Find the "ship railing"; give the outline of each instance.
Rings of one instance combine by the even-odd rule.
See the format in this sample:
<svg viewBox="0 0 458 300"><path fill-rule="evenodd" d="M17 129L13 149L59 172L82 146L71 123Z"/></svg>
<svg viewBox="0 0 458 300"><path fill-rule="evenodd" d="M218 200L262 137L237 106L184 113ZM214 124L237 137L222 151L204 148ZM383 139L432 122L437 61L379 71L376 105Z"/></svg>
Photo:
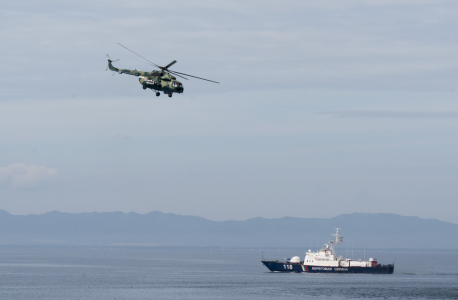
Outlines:
<svg viewBox="0 0 458 300"><path fill-rule="evenodd" d="M278 259L278 258L273 259L269 258L263 256L262 259L264 261L266 261L278 263L289 263L289 258Z"/></svg>
<svg viewBox="0 0 458 300"><path fill-rule="evenodd" d="M289 264L303 264L303 261L297 262L290 262L290 260L288 259L278 260L280 259L269 259L264 257L262 260L262 261L266 261L278 263Z"/></svg>

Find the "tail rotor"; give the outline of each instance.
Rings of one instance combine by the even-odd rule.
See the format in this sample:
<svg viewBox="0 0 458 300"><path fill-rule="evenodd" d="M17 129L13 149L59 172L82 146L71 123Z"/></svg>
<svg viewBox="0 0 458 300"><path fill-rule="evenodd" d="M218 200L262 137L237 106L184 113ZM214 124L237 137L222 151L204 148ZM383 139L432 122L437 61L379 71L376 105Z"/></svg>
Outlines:
<svg viewBox="0 0 458 300"><path fill-rule="evenodd" d="M115 62L120 61L120 59L112 60L108 54L105 55L108 57L108 61L111 62ZM107 65L106 71L108 71L109 67Z"/></svg>

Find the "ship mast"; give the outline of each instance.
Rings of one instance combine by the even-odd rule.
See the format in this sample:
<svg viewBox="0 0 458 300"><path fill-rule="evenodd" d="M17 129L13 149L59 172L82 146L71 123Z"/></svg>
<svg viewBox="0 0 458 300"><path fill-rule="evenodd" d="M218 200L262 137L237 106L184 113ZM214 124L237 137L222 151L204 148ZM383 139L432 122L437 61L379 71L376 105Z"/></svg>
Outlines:
<svg viewBox="0 0 458 300"><path fill-rule="evenodd" d="M335 234L331 234L336 237L335 241L330 241L331 254L332 252L335 256L335 245L337 245L339 241L341 242L343 241L343 237L340 235L339 230L341 228L334 228L336 229L336 233Z"/></svg>

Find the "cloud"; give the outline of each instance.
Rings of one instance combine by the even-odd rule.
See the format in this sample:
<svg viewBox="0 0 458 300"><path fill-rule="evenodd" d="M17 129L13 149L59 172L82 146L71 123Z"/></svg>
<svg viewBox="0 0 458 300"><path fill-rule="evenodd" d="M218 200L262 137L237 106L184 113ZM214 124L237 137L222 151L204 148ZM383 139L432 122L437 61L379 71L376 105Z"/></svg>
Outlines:
<svg viewBox="0 0 458 300"><path fill-rule="evenodd" d="M320 114L332 115L336 117L365 118L458 118L458 111L426 111L392 110L345 110L343 111L331 111L321 112Z"/></svg>
<svg viewBox="0 0 458 300"><path fill-rule="evenodd" d="M6 167L0 167L0 187L6 188L17 189L40 189L44 188L53 182L58 174L58 170L51 168L47 168L43 166L29 165L21 163L13 164Z"/></svg>

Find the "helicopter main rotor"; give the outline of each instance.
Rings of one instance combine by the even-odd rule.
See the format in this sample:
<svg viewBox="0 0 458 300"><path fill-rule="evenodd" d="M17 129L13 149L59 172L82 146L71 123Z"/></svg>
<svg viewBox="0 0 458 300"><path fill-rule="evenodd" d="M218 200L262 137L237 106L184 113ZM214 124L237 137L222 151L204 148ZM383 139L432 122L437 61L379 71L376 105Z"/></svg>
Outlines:
<svg viewBox="0 0 458 300"><path fill-rule="evenodd" d="M143 59L153 66L158 68L162 70L163 72L167 72L184 79L187 80L189 79L183 76L187 76L207 81L220 84L219 83L219 82L191 75L175 71L169 70L168 68L175 64L177 61L175 60L170 63L164 67L158 65L145 58L137 53L126 47L118 42L116 43L131 52Z"/></svg>

